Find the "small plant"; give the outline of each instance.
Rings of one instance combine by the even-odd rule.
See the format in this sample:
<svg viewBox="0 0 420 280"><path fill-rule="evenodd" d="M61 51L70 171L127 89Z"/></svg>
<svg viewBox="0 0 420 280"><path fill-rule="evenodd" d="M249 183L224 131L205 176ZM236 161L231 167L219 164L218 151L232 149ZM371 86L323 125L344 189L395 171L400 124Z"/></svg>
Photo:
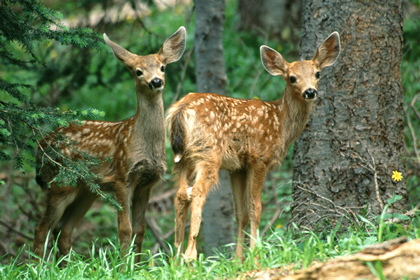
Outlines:
<svg viewBox="0 0 420 280"><path fill-rule="evenodd" d="M366 262L366 264L372 273L373 274L379 279L381 280L385 280L386 279L383 273L383 271L382 262L379 260L371 262Z"/></svg>

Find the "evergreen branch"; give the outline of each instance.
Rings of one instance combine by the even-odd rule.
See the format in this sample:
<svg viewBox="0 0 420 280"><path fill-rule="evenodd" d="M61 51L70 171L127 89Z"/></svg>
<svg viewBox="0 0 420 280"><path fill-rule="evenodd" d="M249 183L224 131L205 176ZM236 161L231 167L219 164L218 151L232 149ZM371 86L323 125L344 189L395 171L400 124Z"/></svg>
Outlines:
<svg viewBox="0 0 420 280"><path fill-rule="evenodd" d="M51 157L38 140L36 136L37 134L36 132L41 130L36 128L29 123L25 122L28 127L30 127L38 148L42 151L42 156L47 158L51 162L56 165L62 170L75 174L79 178L83 179L91 189L92 193L93 192L112 205L121 211L122 209L121 205L117 203L114 199L110 197L103 191L100 188L95 182L93 181L102 177L95 174L89 171L87 166L84 163L81 168L82 168L83 172L78 172L77 169L67 167L65 165ZM51 144L47 146L58 156L64 160L69 160L61 152L55 149ZM48 184L54 183L55 182L60 183L58 176L55 176Z"/></svg>
<svg viewBox="0 0 420 280"><path fill-rule="evenodd" d="M5 91L11 96L15 98L19 101L22 102L26 102L27 100L27 96L22 93L19 89L19 87L30 88L32 88L33 87L27 84L15 83L10 83L1 78L0 79L0 90L4 90Z"/></svg>

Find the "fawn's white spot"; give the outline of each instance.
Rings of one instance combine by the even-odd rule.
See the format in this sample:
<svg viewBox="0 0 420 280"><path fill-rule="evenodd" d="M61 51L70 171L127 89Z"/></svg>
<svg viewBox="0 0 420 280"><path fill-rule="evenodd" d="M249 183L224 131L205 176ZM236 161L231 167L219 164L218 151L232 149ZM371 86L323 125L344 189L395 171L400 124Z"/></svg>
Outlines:
<svg viewBox="0 0 420 280"><path fill-rule="evenodd" d="M176 156L175 154L174 161L176 163L177 163L181 160L182 156L183 155L178 154Z"/></svg>
<svg viewBox="0 0 420 280"><path fill-rule="evenodd" d="M193 199L192 198L192 191L193 187L189 187L189 189L188 187L186 191L188 199L189 200Z"/></svg>

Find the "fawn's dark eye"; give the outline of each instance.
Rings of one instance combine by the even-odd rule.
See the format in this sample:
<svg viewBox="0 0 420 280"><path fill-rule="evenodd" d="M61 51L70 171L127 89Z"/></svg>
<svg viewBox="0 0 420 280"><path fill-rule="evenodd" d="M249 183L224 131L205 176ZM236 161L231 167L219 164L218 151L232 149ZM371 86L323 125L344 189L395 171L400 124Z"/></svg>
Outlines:
<svg viewBox="0 0 420 280"><path fill-rule="evenodd" d="M165 72L165 66L161 66L160 70L162 71L160 72Z"/></svg>
<svg viewBox="0 0 420 280"><path fill-rule="evenodd" d="M289 79L291 83L295 83L297 79L296 78L295 76L290 76Z"/></svg>
<svg viewBox="0 0 420 280"><path fill-rule="evenodd" d="M138 78L139 76L143 75L143 72L141 71L142 70L136 69L135 73Z"/></svg>
<svg viewBox="0 0 420 280"><path fill-rule="evenodd" d="M320 72L319 71L315 73L315 76L318 80L320 77Z"/></svg>

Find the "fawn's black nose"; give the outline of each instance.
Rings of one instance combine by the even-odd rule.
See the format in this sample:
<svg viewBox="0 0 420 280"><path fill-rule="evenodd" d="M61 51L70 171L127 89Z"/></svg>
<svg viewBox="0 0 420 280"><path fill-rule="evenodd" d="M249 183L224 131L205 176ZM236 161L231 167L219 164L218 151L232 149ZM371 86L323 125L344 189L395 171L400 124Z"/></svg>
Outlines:
<svg viewBox="0 0 420 280"><path fill-rule="evenodd" d="M312 88L305 90L304 94L303 92L303 97L306 99L315 99L317 96L317 90L316 90Z"/></svg>
<svg viewBox="0 0 420 280"><path fill-rule="evenodd" d="M156 88L154 89L159 88L163 86L163 80L158 78L156 78L152 80L149 84L149 85L151 89Z"/></svg>

